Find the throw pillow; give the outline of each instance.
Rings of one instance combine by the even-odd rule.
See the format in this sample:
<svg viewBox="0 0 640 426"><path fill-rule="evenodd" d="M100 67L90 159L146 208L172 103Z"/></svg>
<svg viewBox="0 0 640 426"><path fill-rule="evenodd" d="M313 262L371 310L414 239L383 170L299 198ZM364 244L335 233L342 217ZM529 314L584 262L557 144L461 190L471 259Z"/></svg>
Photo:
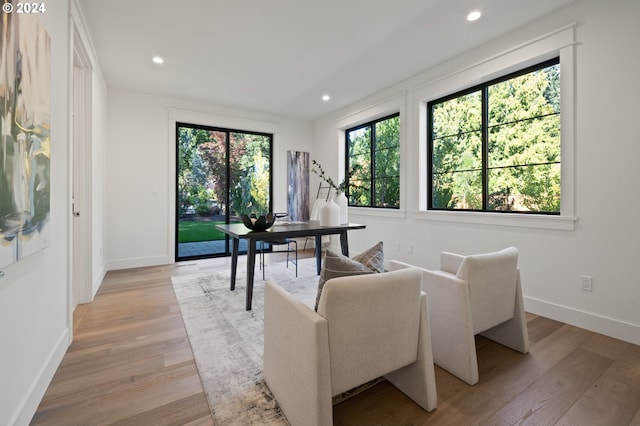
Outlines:
<svg viewBox="0 0 640 426"><path fill-rule="evenodd" d="M356 256L352 259L344 255L327 250L325 255L325 259L318 282L318 289L315 306L315 310L317 311L321 294L326 281L336 277L366 274L381 272L384 270L383 264L384 260L381 241L375 246Z"/></svg>
<svg viewBox="0 0 640 426"><path fill-rule="evenodd" d="M362 253L353 257L353 261L354 260L364 265L371 270L375 272L380 273L384 272L384 265L383 242L381 241L375 245Z"/></svg>

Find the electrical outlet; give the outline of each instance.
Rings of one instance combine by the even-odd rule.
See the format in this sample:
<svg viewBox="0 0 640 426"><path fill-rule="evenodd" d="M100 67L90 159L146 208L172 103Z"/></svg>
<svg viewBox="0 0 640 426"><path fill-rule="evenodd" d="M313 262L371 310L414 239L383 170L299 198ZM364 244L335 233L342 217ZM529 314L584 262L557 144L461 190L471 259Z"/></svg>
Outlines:
<svg viewBox="0 0 640 426"><path fill-rule="evenodd" d="M413 245L409 244L407 247L407 252L408 254L412 254L413 252Z"/></svg>
<svg viewBox="0 0 640 426"><path fill-rule="evenodd" d="M580 276L580 287L582 291L588 292L592 292L593 288L592 287L592 277L582 275L584 276Z"/></svg>

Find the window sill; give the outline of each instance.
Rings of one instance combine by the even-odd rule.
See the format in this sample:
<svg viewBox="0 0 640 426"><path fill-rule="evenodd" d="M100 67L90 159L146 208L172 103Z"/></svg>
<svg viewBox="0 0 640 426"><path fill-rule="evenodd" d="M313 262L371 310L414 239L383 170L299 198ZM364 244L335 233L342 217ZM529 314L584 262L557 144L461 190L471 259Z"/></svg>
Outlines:
<svg viewBox="0 0 640 426"><path fill-rule="evenodd" d="M348 211L349 217L375 217L379 218L400 219L406 219L406 211L397 209L378 208L356 207L349 207Z"/></svg>
<svg viewBox="0 0 640 426"><path fill-rule="evenodd" d="M575 223L578 217L568 216L525 214L475 212L419 211L414 214L417 220L449 222L514 227L556 230L569 231L575 230Z"/></svg>

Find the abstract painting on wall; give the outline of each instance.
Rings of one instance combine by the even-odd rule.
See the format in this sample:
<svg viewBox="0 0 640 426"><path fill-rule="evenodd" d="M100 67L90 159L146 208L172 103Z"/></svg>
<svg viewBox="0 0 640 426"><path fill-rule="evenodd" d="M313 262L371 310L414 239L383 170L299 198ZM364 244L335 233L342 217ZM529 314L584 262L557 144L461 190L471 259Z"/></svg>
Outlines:
<svg viewBox="0 0 640 426"><path fill-rule="evenodd" d="M0 264L1 269L48 246L49 242L50 202L50 126L51 104L51 45L49 35L41 24L37 15L30 14L2 13L0 25L1 42L0 49Z"/></svg>
<svg viewBox="0 0 640 426"><path fill-rule="evenodd" d="M309 152L287 151L287 157L288 209L287 213L291 221L300 221L302 222L310 220L309 205Z"/></svg>

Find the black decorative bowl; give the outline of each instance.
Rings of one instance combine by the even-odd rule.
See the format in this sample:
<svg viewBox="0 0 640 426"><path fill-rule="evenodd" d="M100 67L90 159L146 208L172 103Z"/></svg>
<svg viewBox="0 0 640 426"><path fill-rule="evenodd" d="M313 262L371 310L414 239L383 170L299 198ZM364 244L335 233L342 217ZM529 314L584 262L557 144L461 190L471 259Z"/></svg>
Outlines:
<svg viewBox="0 0 640 426"><path fill-rule="evenodd" d="M269 213L265 216L256 217L256 215L252 214L249 216L242 214L241 217L243 224L248 228L254 231L263 231L271 227L274 223L276 218L273 213Z"/></svg>

